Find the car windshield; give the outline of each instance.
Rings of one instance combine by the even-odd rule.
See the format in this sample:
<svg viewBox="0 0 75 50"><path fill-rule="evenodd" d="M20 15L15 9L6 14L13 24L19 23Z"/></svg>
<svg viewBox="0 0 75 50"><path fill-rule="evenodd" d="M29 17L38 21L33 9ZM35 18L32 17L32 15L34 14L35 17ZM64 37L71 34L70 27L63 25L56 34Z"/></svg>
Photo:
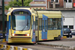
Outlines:
<svg viewBox="0 0 75 50"><path fill-rule="evenodd" d="M16 15L12 16L12 29L17 30L29 30L30 28L30 20L31 18L29 14L26 14L22 15Z"/></svg>
<svg viewBox="0 0 75 50"><path fill-rule="evenodd" d="M64 31L70 31L70 29L66 28L64 28Z"/></svg>

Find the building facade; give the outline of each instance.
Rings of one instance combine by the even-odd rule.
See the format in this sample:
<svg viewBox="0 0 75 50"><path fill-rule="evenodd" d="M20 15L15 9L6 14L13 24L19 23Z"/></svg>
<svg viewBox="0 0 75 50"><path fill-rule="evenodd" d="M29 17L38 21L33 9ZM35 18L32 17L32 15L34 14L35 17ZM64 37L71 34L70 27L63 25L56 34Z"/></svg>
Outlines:
<svg viewBox="0 0 75 50"><path fill-rule="evenodd" d="M47 9L47 0L34 0L30 3L31 7L31 8L36 9Z"/></svg>
<svg viewBox="0 0 75 50"><path fill-rule="evenodd" d="M44 6L45 8L42 9L45 9L49 11L61 11L63 16L64 16L63 25L64 28L70 28L71 30L75 30L75 0L38 0L38 1L37 0L34 0L30 3L31 8L34 8L35 7L35 11L37 9L39 10L39 8L41 8L42 7L42 5L39 6L39 3L38 2L42 2L43 1L45 2L45 5ZM36 6L36 2L38 6ZM35 5L35 6L34 6ZM45 6L46 5L46 6ZM40 6L41 6L41 7Z"/></svg>
<svg viewBox="0 0 75 50"><path fill-rule="evenodd" d="M55 6L55 8L73 8L74 6L75 0L33 0L30 4L31 7L35 9L42 9L40 8L44 9L53 8L54 4Z"/></svg>

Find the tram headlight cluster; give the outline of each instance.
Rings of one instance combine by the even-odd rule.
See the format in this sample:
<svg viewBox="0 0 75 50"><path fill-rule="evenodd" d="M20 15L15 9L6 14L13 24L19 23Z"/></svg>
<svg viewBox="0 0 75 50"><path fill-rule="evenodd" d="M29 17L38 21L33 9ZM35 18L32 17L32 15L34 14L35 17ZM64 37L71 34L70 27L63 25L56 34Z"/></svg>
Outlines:
<svg viewBox="0 0 75 50"><path fill-rule="evenodd" d="M18 34L12 34L12 36L30 36L30 34L20 34L22 35Z"/></svg>
<svg viewBox="0 0 75 50"><path fill-rule="evenodd" d="M29 34L26 35L29 36Z"/></svg>
<svg viewBox="0 0 75 50"><path fill-rule="evenodd" d="M25 34L25 36L30 36L30 34Z"/></svg>
<svg viewBox="0 0 75 50"><path fill-rule="evenodd" d="M15 34L12 34L12 36L15 36Z"/></svg>

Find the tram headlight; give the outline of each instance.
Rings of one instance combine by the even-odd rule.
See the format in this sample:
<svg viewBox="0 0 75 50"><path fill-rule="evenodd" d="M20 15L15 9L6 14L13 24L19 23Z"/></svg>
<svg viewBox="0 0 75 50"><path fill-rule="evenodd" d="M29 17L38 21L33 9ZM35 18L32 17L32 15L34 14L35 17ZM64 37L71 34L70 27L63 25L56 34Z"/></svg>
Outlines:
<svg viewBox="0 0 75 50"><path fill-rule="evenodd" d="M29 36L29 34L26 35Z"/></svg>
<svg viewBox="0 0 75 50"><path fill-rule="evenodd" d="M12 36L15 36L15 34L12 34Z"/></svg>

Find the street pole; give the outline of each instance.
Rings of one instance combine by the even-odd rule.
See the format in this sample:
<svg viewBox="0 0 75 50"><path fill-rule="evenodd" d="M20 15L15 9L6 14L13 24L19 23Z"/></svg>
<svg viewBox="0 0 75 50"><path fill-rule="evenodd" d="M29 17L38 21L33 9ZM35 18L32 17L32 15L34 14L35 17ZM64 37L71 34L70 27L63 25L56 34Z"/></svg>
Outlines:
<svg viewBox="0 0 75 50"><path fill-rule="evenodd" d="M19 1L17 0L16 0L17 2ZM18 5L17 4L17 6L18 6Z"/></svg>
<svg viewBox="0 0 75 50"><path fill-rule="evenodd" d="M17 1L18 3L18 0Z"/></svg>
<svg viewBox="0 0 75 50"><path fill-rule="evenodd" d="M22 7L23 5L23 0L22 1Z"/></svg>
<svg viewBox="0 0 75 50"><path fill-rule="evenodd" d="M2 29L3 37L4 39L5 37L5 18L4 7L4 0L2 0L2 25L3 31Z"/></svg>

